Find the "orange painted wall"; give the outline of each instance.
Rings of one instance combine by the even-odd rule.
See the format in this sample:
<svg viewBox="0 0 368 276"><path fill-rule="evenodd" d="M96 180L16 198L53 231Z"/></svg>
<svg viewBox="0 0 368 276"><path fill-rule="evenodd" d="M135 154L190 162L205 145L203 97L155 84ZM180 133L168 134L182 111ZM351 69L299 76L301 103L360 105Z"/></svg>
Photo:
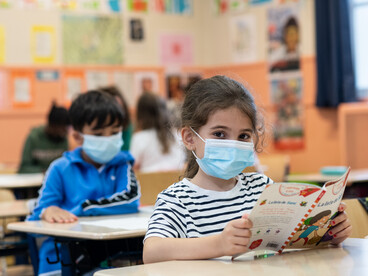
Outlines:
<svg viewBox="0 0 368 276"><path fill-rule="evenodd" d="M286 154L290 156L290 169L291 173L317 172L322 166L337 165L341 165L338 124L338 116L337 109L323 109L315 107L316 87L316 66L314 57L304 57L301 61L301 71L303 77L304 93L303 101L305 120L305 148L300 150L278 150L273 147L272 142L272 137L268 137L268 144L264 149L264 153L271 153ZM266 61L247 65L238 65L220 66L196 68L185 68L189 71L193 70L202 71L205 77L209 77L218 74L226 75L249 84L253 90L258 105L264 109L266 123L272 123L271 120L272 109L270 99L270 82L268 78L268 69ZM267 135L272 136L272 131L270 128Z"/></svg>

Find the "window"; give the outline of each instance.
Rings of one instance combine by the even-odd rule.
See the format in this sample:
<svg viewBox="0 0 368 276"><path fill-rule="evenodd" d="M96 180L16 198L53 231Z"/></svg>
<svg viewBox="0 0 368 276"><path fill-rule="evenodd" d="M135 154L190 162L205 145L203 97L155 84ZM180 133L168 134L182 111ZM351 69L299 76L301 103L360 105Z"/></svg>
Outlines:
<svg viewBox="0 0 368 276"><path fill-rule="evenodd" d="M355 77L357 93L358 98L368 98L368 38L367 34L368 18L368 0L350 0L351 8L352 46L354 59Z"/></svg>

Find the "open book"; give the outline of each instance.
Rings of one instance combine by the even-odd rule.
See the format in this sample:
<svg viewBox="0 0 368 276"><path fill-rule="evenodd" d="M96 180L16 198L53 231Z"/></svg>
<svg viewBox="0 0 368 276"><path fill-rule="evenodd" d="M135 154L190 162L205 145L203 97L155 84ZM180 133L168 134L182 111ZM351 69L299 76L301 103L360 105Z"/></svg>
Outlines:
<svg viewBox="0 0 368 276"><path fill-rule="evenodd" d="M333 238L328 233L331 223L338 213L338 207L342 199L350 169L349 167L344 175L335 180L326 182L322 187L315 185L303 183L276 183L267 185L257 202L250 215L249 219L253 222L252 235L249 245L249 250L270 250L280 253L286 248L310 248L325 245Z"/></svg>

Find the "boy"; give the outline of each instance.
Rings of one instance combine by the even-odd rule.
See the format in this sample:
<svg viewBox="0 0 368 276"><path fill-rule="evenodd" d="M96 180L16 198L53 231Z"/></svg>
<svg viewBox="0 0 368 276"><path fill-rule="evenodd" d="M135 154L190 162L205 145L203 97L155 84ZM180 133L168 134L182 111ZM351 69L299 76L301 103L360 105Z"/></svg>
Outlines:
<svg viewBox="0 0 368 276"><path fill-rule="evenodd" d="M67 138L68 128L70 124L69 120L68 111L64 107L60 107L53 103L48 116L48 121L46 126L44 125L33 128L27 138L23 150L21 163L19 167L18 173L42 173L46 171L51 162L62 156L63 152L68 150L68 142Z"/></svg>
<svg viewBox="0 0 368 276"><path fill-rule="evenodd" d="M78 216L103 215L133 213L138 211L140 191L135 175L132 169L134 160L130 153L120 151L123 142L121 138L123 115L122 110L114 98L103 92L91 91L79 96L72 104L69 111L71 122L74 129L73 137L81 146L72 151L66 152L63 156L52 163L45 176L36 207L27 220L37 220L42 219L52 223L70 223L76 221ZM47 276L51 272L60 270L60 263L54 264L48 264L46 258L53 260L57 259L53 239L49 237L42 245L39 250L39 274L47 273Z"/></svg>

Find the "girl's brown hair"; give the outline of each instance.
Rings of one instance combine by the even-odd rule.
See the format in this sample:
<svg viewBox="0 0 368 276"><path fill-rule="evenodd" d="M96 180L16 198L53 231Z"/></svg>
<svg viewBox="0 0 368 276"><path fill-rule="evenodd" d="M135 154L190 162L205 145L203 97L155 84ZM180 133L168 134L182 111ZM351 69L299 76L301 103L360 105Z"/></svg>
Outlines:
<svg viewBox="0 0 368 276"><path fill-rule="evenodd" d="M167 109L166 103L164 99L154 94L149 92L144 92L140 97L138 101L137 110L137 120L138 128L142 130L151 129L155 129L157 133L158 138L162 146L162 151L164 154L169 152L170 148L170 144L174 141L174 137L171 128L169 117L169 113Z"/></svg>
<svg viewBox="0 0 368 276"><path fill-rule="evenodd" d="M250 92L240 83L228 77L219 75L210 78L201 80L195 83L188 91L183 104L181 117L182 127L191 127L198 132L200 128L207 123L209 116L218 110L226 109L232 107L236 107L251 119L252 126L254 137L255 150L260 153L264 139L264 124L263 119L255 104L254 99ZM198 165L193 154L187 150L187 156L188 164L184 176L188 178L193 178L198 171Z"/></svg>

